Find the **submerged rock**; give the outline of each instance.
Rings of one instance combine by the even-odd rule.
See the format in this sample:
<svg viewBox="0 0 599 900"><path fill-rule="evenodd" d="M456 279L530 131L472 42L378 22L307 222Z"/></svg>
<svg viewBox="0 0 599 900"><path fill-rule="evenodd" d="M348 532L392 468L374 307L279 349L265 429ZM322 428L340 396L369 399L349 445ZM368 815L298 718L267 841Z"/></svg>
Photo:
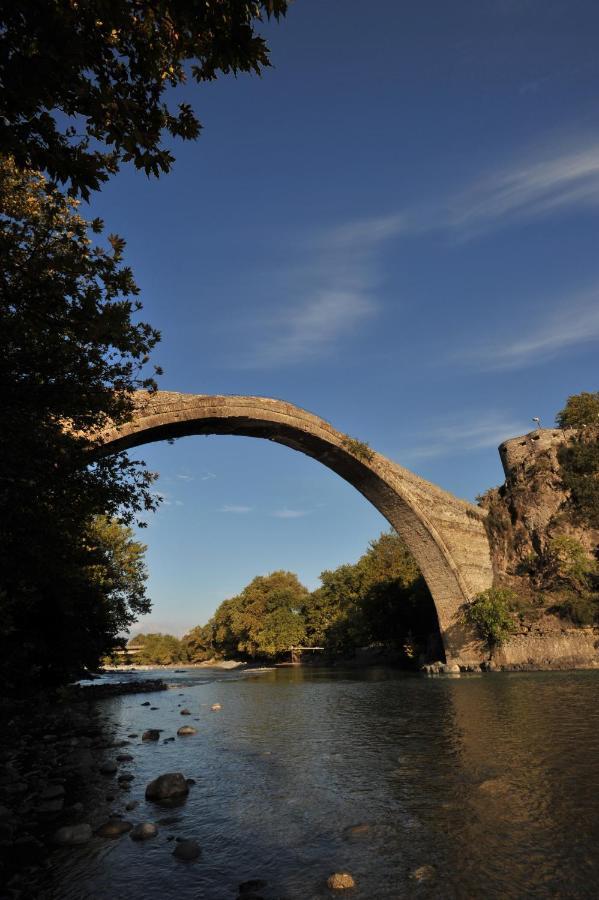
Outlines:
<svg viewBox="0 0 599 900"><path fill-rule="evenodd" d="M106 761L98 766L98 770L101 774L106 775L111 775L115 774L117 770L117 766L116 762L112 761Z"/></svg>
<svg viewBox="0 0 599 900"><path fill-rule="evenodd" d="M222 709L222 705L219 703L215 703L211 705L211 710L214 711L218 711Z"/></svg>
<svg viewBox="0 0 599 900"><path fill-rule="evenodd" d="M158 741L160 737L160 731L157 729L147 729L142 735L142 741Z"/></svg>
<svg viewBox="0 0 599 900"><path fill-rule="evenodd" d="M183 774L179 773L165 773L154 780L147 785L145 793L146 799L161 802L178 799L186 797L189 792L189 787Z"/></svg>
<svg viewBox="0 0 599 900"><path fill-rule="evenodd" d="M186 716L191 715L191 711L189 709L185 708L184 708L180 710L180 715L184 715Z"/></svg>
<svg viewBox="0 0 599 900"><path fill-rule="evenodd" d="M267 886L267 882L262 879L250 879L239 884L238 890L240 896L245 898L248 895L253 894L257 891L261 890Z"/></svg>
<svg viewBox="0 0 599 900"><path fill-rule="evenodd" d="M53 843L67 846L80 845L86 843L92 838L92 830L90 824L78 824L71 826L63 826L56 831L53 836Z"/></svg>
<svg viewBox="0 0 599 900"><path fill-rule="evenodd" d="M156 824L147 822L149 823L140 823L133 828L130 833L131 840L140 841L145 840L155 836L159 833Z"/></svg>
<svg viewBox="0 0 599 900"><path fill-rule="evenodd" d="M173 856L184 861L192 861L198 858L201 854L201 849L198 843L193 840L183 840L178 842L173 852Z"/></svg>

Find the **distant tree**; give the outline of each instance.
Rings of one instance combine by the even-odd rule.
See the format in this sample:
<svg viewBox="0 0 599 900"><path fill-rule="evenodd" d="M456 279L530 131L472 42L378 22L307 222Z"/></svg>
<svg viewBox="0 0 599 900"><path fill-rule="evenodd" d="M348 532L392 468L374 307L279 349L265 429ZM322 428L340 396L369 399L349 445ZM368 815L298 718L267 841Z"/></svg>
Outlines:
<svg viewBox="0 0 599 900"><path fill-rule="evenodd" d="M577 395L571 395L568 399L564 408L556 414L556 422L560 428L580 428L588 426L599 426L599 391L597 392L582 392Z"/></svg>
<svg viewBox="0 0 599 900"><path fill-rule="evenodd" d="M89 233L101 233L102 222L87 223L78 213L76 202L65 198L39 174L23 173L9 160L0 161L0 383L2 387L3 427L0 431L0 673L8 686L34 677L57 681L75 674L83 665L92 666L112 647L114 631L109 618L103 620L104 591L95 578L93 541L99 539L94 524L100 515L130 523L139 512L157 505L151 490L153 476L123 453L106 457L90 455L95 445L89 435L110 420L121 424L132 414L132 392L141 386L152 390L156 382L144 370L160 334L137 318L140 307L131 271L122 264L123 240L110 235L106 245L94 246ZM74 611L78 611L81 627L76 627ZM66 630L73 628L72 641Z"/></svg>
<svg viewBox="0 0 599 900"><path fill-rule="evenodd" d="M294 573L278 571L265 576L258 576L238 595L223 602L207 625L202 639L208 639L211 647L220 654L250 658L268 657L273 658L292 645L301 642L306 634L302 610L309 593Z"/></svg>
<svg viewBox="0 0 599 900"><path fill-rule="evenodd" d="M189 79L200 83L215 80L220 73L260 72L270 64L266 42L255 32L263 16L278 18L286 14L289 0L202 0L161 0L160 4L149 0L26 0L0 0L0 153L13 156L18 166L44 170L54 182L68 183L73 191L86 197L129 159L138 168L155 175L169 171L174 158L163 142L164 133L187 140L197 138L201 125L187 102L174 109L168 103L175 89Z"/></svg>
<svg viewBox="0 0 599 900"><path fill-rule="evenodd" d="M438 628L432 599L415 561L400 537L394 533L385 533L372 542L364 555L354 564L345 564L334 570L321 573L322 586L311 595L304 608L308 641L323 643L333 652L350 652L354 647L377 643L401 646L411 632L423 640Z"/></svg>
<svg viewBox="0 0 599 900"><path fill-rule="evenodd" d="M192 663L203 662L217 655L213 645L213 638L212 629L209 624L202 626L197 626L185 634L181 640L182 650L186 660Z"/></svg>
<svg viewBox="0 0 599 900"><path fill-rule="evenodd" d="M158 633L148 633L137 636L136 642L142 644L142 649L136 653L135 662L144 665L168 665L179 662L185 657L181 642L178 638L170 634Z"/></svg>

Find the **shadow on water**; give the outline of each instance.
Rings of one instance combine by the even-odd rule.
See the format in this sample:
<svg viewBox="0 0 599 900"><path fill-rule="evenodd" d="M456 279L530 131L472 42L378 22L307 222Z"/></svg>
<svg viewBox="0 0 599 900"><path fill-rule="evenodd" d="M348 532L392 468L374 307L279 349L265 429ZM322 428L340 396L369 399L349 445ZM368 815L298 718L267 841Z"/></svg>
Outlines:
<svg viewBox="0 0 599 900"><path fill-rule="evenodd" d="M180 771L197 781L174 822L161 826L158 837L140 846L126 837L56 854L50 897L79 900L199 898L234 900L238 883L250 878L266 879L265 898L329 898L326 877L334 871L351 871L357 885L351 897L384 900L406 897L455 898L596 897L599 867L595 850L599 833L599 811L595 802L599 785L599 673L541 673L426 679L388 670L285 669L213 681L180 680L175 688L155 698L156 712L142 706L136 694L104 701L105 713L117 723L120 737L152 727L165 728L163 738L176 734L182 705L190 707L198 735L166 743L133 745L135 781L129 793L115 790L117 811L132 797L141 801L131 821L154 821L165 816L142 798L145 784L161 772ZM171 836L197 839L204 850L199 862L184 865L173 858ZM410 875L420 868L426 880L416 881ZM222 712L210 712L212 702L222 702Z"/></svg>

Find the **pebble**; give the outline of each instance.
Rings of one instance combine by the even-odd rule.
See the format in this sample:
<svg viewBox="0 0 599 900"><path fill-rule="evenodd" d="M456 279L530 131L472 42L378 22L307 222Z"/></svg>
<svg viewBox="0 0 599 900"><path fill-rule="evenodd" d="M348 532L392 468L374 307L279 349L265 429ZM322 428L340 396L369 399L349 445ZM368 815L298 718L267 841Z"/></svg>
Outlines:
<svg viewBox="0 0 599 900"><path fill-rule="evenodd" d="M430 865L423 865L413 870L410 874L410 879L420 882L430 880L435 877L436 871L434 867Z"/></svg>
<svg viewBox="0 0 599 900"><path fill-rule="evenodd" d="M327 886L333 890L343 890L355 887L355 882L353 878L349 873L344 872L342 873L335 873L330 876L327 881Z"/></svg>

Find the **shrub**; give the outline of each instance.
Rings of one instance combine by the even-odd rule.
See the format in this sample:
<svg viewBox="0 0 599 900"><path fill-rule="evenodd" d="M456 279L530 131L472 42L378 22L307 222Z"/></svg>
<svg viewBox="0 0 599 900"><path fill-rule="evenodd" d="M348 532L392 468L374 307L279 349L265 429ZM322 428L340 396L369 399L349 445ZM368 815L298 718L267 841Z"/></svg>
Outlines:
<svg viewBox="0 0 599 900"><path fill-rule="evenodd" d="M592 577L595 572L595 563L588 556L585 549L579 541L569 535L561 534L551 538L543 555L542 564L546 581L550 584L566 586L579 593L584 593L590 587Z"/></svg>
<svg viewBox="0 0 599 900"><path fill-rule="evenodd" d="M500 644L515 631L515 625L511 610L517 601L517 595L509 589L499 588L491 588L478 594L472 602L465 607L464 614L465 622L475 627L490 647Z"/></svg>
<svg viewBox="0 0 599 900"><path fill-rule="evenodd" d="M342 447L347 450L362 461L369 462L374 458L374 452L367 443L346 435L342 440Z"/></svg>
<svg viewBox="0 0 599 900"><path fill-rule="evenodd" d="M599 596L588 592L580 594L572 592L565 596L563 600L554 607L552 611L556 612L561 618L568 619L574 624L580 626L587 626L595 624L599 621Z"/></svg>

